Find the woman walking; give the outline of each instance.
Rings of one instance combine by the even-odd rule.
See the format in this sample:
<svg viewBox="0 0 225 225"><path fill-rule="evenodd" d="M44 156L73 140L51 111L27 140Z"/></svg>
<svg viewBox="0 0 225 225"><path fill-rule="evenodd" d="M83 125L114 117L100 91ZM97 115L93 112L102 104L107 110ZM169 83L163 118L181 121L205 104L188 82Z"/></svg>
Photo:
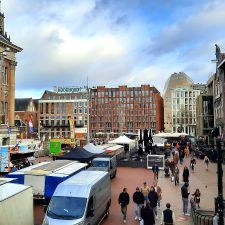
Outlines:
<svg viewBox="0 0 225 225"><path fill-rule="evenodd" d="M189 170L187 166L184 166L183 173L183 182L185 183L189 183Z"/></svg>

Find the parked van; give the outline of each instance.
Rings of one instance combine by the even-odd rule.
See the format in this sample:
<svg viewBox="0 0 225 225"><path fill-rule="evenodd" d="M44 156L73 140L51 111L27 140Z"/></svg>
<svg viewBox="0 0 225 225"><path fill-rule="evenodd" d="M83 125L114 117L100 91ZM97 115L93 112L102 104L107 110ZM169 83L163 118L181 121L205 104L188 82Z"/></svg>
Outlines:
<svg viewBox="0 0 225 225"><path fill-rule="evenodd" d="M65 181L59 184L54 193L51 200L49 205L42 225L96 225L102 220L106 217L108 217L110 204L111 204L111 183L109 173L101 171L82 171L77 174L73 176Z"/></svg>
<svg viewBox="0 0 225 225"><path fill-rule="evenodd" d="M109 172L110 176L110 178L114 178L116 175L117 169L117 165L116 156L105 156L103 157L98 157L93 159L92 162L92 167L89 167L89 170L94 170L105 171Z"/></svg>

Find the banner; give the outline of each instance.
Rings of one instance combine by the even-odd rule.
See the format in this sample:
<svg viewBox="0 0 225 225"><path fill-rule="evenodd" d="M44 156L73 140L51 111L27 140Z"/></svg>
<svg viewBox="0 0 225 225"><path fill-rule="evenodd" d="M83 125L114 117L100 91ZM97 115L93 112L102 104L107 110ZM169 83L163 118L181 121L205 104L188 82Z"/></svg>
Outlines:
<svg viewBox="0 0 225 225"><path fill-rule="evenodd" d="M69 122L70 120L70 129L71 135L71 139L74 139L75 135L75 130L74 123L74 119L72 118L70 118Z"/></svg>

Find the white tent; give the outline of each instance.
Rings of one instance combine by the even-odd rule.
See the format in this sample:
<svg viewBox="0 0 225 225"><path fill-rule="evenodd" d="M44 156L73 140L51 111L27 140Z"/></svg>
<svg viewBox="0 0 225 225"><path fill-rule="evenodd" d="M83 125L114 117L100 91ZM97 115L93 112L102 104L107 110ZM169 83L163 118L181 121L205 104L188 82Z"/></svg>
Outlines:
<svg viewBox="0 0 225 225"><path fill-rule="evenodd" d="M99 148L93 144L91 143L87 144L83 147L83 148L89 152L96 154L99 154L104 152L104 150Z"/></svg>
<svg viewBox="0 0 225 225"><path fill-rule="evenodd" d="M159 146L164 147L164 144L167 140L168 139L160 137L154 136L153 137L153 145L155 145Z"/></svg>
<svg viewBox="0 0 225 225"><path fill-rule="evenodd" d="M108 142L110 143L121 144L125 144L129 145L129 150L135 147L136 142L133 140L128 138L128 137L124 135L122 136L121 136L114 140Z"/></svg>

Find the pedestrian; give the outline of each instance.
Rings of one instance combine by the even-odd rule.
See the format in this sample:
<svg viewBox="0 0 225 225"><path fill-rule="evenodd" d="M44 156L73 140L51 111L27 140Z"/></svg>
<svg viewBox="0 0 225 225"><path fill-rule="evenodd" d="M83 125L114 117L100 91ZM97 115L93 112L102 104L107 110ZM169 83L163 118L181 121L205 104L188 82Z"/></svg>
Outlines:
<svg viewBox="0 0 225 225"><path fill-rule="evenodd" d="M194 194L191 195L194 196L194 200L195 204L199 207L197 208L200 208L199 203L200 205L200 198L201 194L199 189L197 188Z"/></svg>
<svg viewBox="0 0 225 225"><path fill-rule="evenodd" d="M178 184L179 186L179 170L178 166L175 166L174 172L174 176L175 186Z"/></svg>
<svg viewBox="0 0 225 225"><path fill-rule="evenodd" d="M209 159L207 155L203 158L205 159L203 160L205 164L206 168L207 172L208 171Z"/></svg>
<svg viewBox="0 0 225 225"><path fill-rule="evenodd" d="M196 161L194 157L193 156L190 162L190 166L192 170L193 172L194 170L194 165L196 165Z"/></svg>
<svg viewBox="0 0 225 225"><path fill-rule="evenodd" d="M141 216L140 213L141 209L144 204L144 196L142 192L141 193L139 187L137 187L136 190L133 195L133 201L135 205L135 220L138 220L139 218L139 222L141 220Z"/></svg>
<svg viewBox="0 0 225 225"><path fill-rule="evenodd" d="M145 225L155 225L155 219L153 209L152 209L149 201L147 201L146 204L145 208L144 205L141 210L141 218L142 218L144 223L142 224Z"/></svg>
<svg viewBox="0 0 225 225"><path fill-rule="evenodd" d="M189 170L187 166L184 166L183 173L183 182L185 183L189 183Z"/></svg>
<svg viewBox="0 0 225 225"><path fill-rule="evenodd" d="M148 187L146 182L144 182L142 187L141 188L141 192L143 193L145 202L148 200L148 195L150 191L150 188Z"/></svg>
<svg viewBox="0 0 225 225"><path fill-rule="evenodd" d="M150 202L150 204L152 208L156 219L158 219L157 211L157 207L158 197L156 192L154 186L151 186L150 191L148 195L148 199Z"/></svg>
<svg viewBox="0 0 225 225"><path fill-rule="evenodd" d="M123 188L123 192L120 193L118 201L121 207L121 211L123 215L123 222L126 223L127 207L129 203L130 197L129 199L129 194L127 192L127 188Z"/></svg>
<svg viewBox="0 0 225 225"><path fill-rule="evenodd" d="M188 209L188 199L190 192L189 194L188 187L189 185L190 184L186 183L181 187L181 192L183 204L183 211L184 215L190 215L187 213Z"/></svg>
<svg viewBox="0 0 225 225"><path fill-rule="evenodd" d="M167 203L166 205L166 209L162 212L161 223L161 225L175 225L175 216L174 212L169 208L171 207L170 203Z"/></svg>
<svg viewBox="0 0 225 225"><path fill-rule="evenodd" d="M153 164L152 170L154 174L154 181L157 181L158 179L159 168L157 164L154 162L154 166Z"/></svg>
<svg viewBox="0 0 225 225"><path fill-rule="evenodd" d="M157 204L157 205L160 209L161 203L160 205L162 198L162 189L157 183L156 181L154 187L158 197Z"/></svg>

